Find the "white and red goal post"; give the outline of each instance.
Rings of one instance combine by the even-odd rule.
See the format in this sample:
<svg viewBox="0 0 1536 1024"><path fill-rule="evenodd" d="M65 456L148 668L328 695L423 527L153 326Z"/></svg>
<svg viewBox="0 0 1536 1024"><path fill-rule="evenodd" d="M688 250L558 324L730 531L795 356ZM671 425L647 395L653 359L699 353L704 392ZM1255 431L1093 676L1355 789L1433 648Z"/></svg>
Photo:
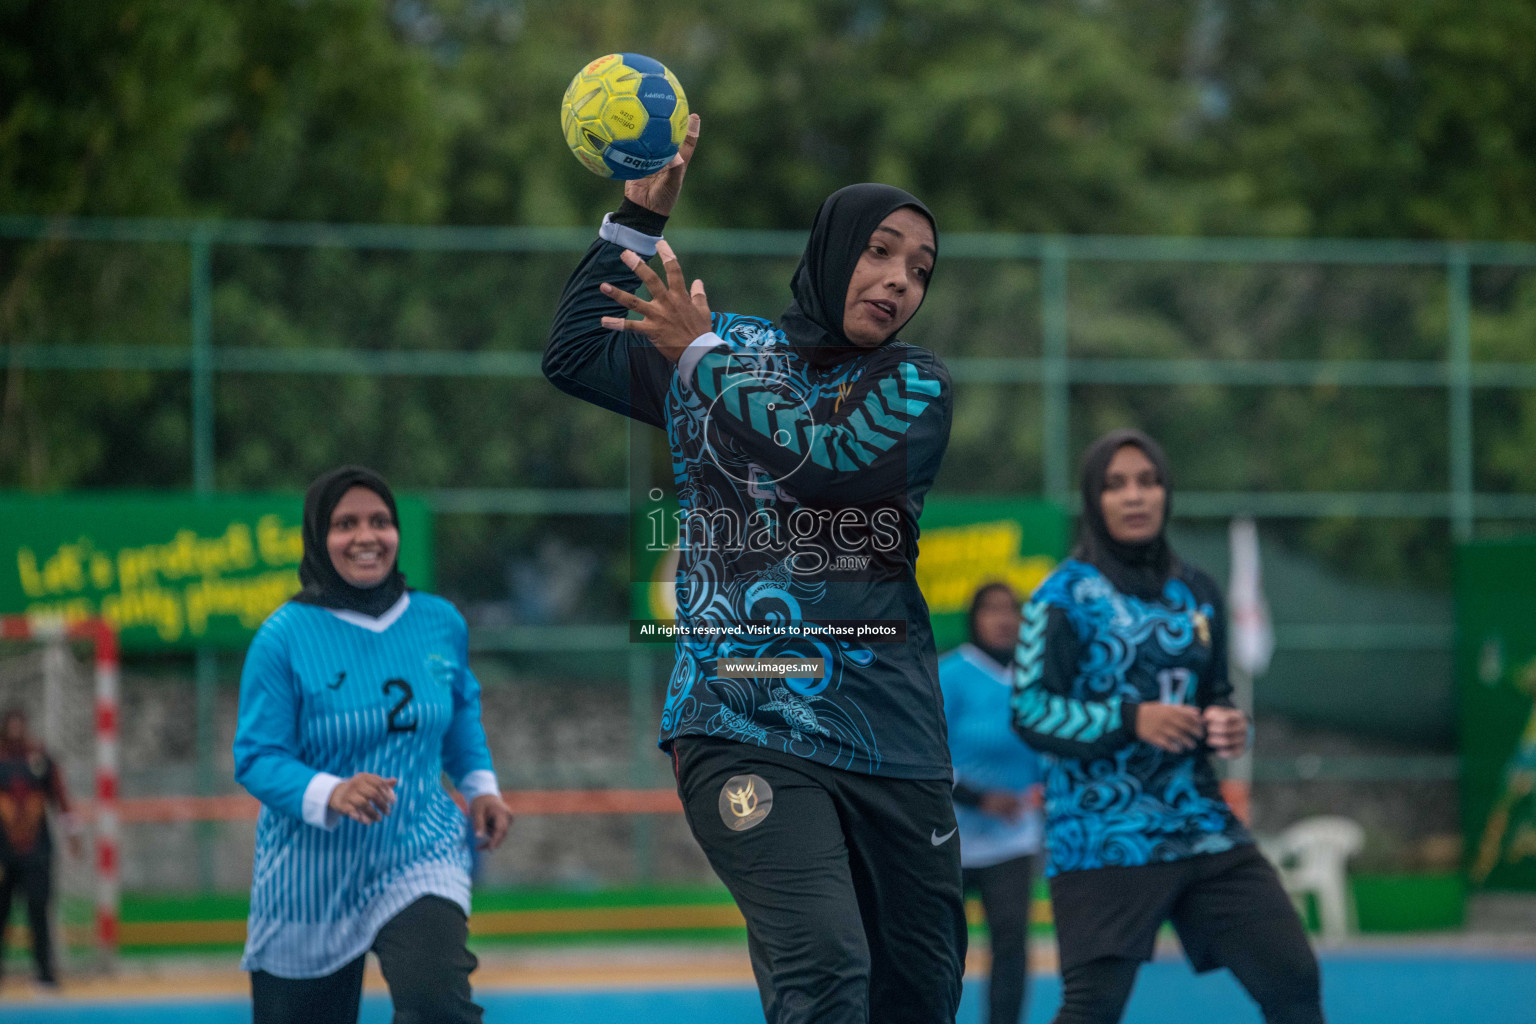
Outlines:
<svg viewBox="0 0 1536 1024"><path fill-rule="evenodd" d="M103 968L110 968L114 964L118 945L120 889L119 885L120 841L118 804L119 794L119 691L120 673L118 632L102 618L68 622L30 620L23 616L0 616L0 639L49 643L83 643L92 647L94 669L95 793L86 816L92 825L94 864L96 880L95 940Z"/></svg>

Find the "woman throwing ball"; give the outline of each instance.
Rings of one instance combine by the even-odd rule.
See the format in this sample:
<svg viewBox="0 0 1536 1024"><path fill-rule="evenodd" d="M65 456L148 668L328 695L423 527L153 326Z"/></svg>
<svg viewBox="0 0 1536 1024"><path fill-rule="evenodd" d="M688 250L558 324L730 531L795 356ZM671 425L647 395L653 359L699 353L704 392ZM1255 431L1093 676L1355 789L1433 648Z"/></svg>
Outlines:
<svg viewBox="0 0 1536 1024"><path fill-rule="evenodd" d="M626 184L626 197L565 287L543 364L549 380L572 395L668 431L682 520L677 592L681 638L660 725L691 830L743 912L766 1019L777 1024L935 1024L955 1018L966 938L949 757L928 611L914 578L918 516L947 444L950 421L949 377L934 355L896 339L924 300L938 253L933 217L917 199L894 187L868 184L845 187L822 203L791 287L793 301L778 322L710 311L702 283L686 284L678 259L660 237L698 142L698 119L692 116L680 153L663 172ZM900 642L860 641L837 625L874 620L899 626ZM729 663L775 658L812 663L794 674L751 676ZM776 632L709 633L750 623ZM655 252L662 256L665 280L644 263Z"/></svg>
<svg viewBox="0 0 1536 1024"><path fill-rule="evenodd" d="M1220 796L1209 754L1237 757L1249 743L1246 715L1232 706L1226 654L1226 621L1220 591L1208 575L1176 557L1165 536L1172 495L1165 456L1155 441L1137 430L1106 434L1086 452L1081 476L1082 516L1076 550L1037 589L1023 612L1012 702L1014 727L1044 760L1047 864L1064 984L1063 1004L1055 1024L1114 1024L1120 1019L1141 962L1151 958L1160 924L1171 921L1196 971L1228 967L1260 1006L1268 1024L1321 1024L1319 973L1300 922L1274 871Z"/></svg>
<svg viewBox="0 0 1536 1024"><path fill-rule="evenodd" d="M365 954L376 952L400 1022L479 1022L482 1010L472 1002L469 976L478 963L465 945L470 904L471 827L482 848L495 849L505 836L511 816L501 799L480 719L479 685L467 665L466 625L451 603L407 587L397 567L399 536L394 499L385 481L365 468L342 467L317 479L305 495L300 593L270 616L253 639L244 664L235 751L236 779L260 800L248 936L242 967L252 973L255 1024L357 1021ZM445 771L470 803L469 823L441 784Z"/></svg>

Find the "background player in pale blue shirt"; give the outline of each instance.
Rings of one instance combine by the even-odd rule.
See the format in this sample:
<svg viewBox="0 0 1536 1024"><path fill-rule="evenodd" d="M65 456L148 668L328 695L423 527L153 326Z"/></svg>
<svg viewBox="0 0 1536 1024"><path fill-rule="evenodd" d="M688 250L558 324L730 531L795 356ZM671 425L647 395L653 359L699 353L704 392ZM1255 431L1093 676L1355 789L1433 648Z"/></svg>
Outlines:
<svg viewBox="0 0 1536 1024"><path fill-rule="evenodd" d="M955 781L954 799L965 888L979 892L988 926L992 964L985 1021L989 1024L1017 1024L1023 1019L1027 978L1027 942L1035 863L1044 839L1037 754L1019 741L1011 726L1012 663L1020 624L1019 599L1007 584L987 583L974 594L968 619L970 640L942 658L939 667Z"/></svg>
<svg viewBox="0 0 1536 1024"><path fill-rule="evenodd" d="M481 1009L472 1002L469 975L478 964L466 948L473 833L485 849L499 846L511 819L501 800L481 722L479 685L467 665L466 623L448 601L407 589L397 566L398 528L394 501L383 479L360 467L343 467L318 478L305 497L302 592L271 615L255 636L244 663L235 749L236 779L261 801L244 969L252 972L254 1024L296 1021L356 1022L365 954L376 951L400 1021L481 1021ZM469 821L441 784L444 771L471 802Z"/></svg>

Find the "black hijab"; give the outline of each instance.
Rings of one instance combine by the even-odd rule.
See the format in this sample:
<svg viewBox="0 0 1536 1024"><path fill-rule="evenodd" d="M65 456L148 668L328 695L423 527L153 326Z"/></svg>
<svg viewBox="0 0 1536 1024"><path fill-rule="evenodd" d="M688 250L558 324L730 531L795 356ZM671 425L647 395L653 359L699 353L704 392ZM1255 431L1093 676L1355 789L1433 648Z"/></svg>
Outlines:
<svg viewBox="0 0 1536 1024"><path fill-rule="evenodd" d="M302 590L291 599L297 602L356 612L377 618L395 604L406 589L405 577L398 568L398 551L392 572L378 585L368 588L356 587L344 580L332 562L326 547L331 518L338 503L353 486L364 487L379 495L398 525L398 515L394 499L387 483L372 470L349 464L327 472L313 482L306 493L303 516L303 556L299 571Z"/></svg>
<svg viewBox="0 0 1536 1024"><path fill-rule="evenodd" d="M879 184L857 184L842 188L827 198L817 213L804 254L791 282L792 301L780 321L790 346L819 369L826 369L867 351L853 344L843 332L843 316L848 288L855 268L873 232L889 214L908 206L923 215L934 228L937 249L937 229L932 213L918 199L896 187Z"/></svg>
<svg viewBox="0 0 1536 1024"><path fill-rule="evenodd" d="M1083 456L1081 475L1082 513L1073 557L1091 563L1103 573L1119 591L1145 600L1153 600L1160 596L1177 563L1166 537L1167 524L1171 515L1172 490L1166 455L1156 441L1141 431L1127 429L1110 432L1096 441ZM1116 452L1127 444L1139 448L1154 466L1166 493L1162 521L1156 536L1145 542L1133 544L1117 541L1110 535L1103 515L1101 498L1105 489L1107 470Z"/></svg>
<svg viewBox="0 0 1536 1024"><path fill-rule="evenodd" d="M1012 643L1002 648L993 648L982 643L978 635L977 620L980 609L985 599L994 592L1001 591L1016 599L1012 586L999 581L982 585L974 594L967 616L967 632L970 643L1004 668L1011 666L1017 649Z"/></svg>

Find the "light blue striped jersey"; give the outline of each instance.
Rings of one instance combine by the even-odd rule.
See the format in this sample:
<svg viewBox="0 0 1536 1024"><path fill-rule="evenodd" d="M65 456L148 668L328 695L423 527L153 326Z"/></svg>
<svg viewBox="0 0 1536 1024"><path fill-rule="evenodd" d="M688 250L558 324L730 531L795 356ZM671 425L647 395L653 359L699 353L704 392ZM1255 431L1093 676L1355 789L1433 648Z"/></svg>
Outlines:
<svg viewBox="0 0 1536 1024"><path fill-rule="evenodd" d="M247 942L241 968L289 978L320 977L334 972L368 950L383 923L425 894L451 899L468 913L472 836L467 820L441 784L444 771L470 796L495 788L481 717L479 686L468 665L465 621L446 599L411 591L379 619L292 602L283 605L260 627L245 657L234 751L237 781L260 800ZM394 810L380 822L365 826L328 809L325 802L338 781L360 772L398 778Z"/></svg>
<svg viewBox="0 0 1536 1024"><path fill-rule="evenodd" d="M1016 735L1011 725L1012 669L1001 665L973 644L965 643L939 660L939 677L943 693L950 751L956 783L977 791L1004 790L1020 796L1041 781L1039 756ZM960 837L962 867L986 867L1041 851L1044 821L1039 809L1030 809L1014 823L956 801L955 810Z"/></svg>

